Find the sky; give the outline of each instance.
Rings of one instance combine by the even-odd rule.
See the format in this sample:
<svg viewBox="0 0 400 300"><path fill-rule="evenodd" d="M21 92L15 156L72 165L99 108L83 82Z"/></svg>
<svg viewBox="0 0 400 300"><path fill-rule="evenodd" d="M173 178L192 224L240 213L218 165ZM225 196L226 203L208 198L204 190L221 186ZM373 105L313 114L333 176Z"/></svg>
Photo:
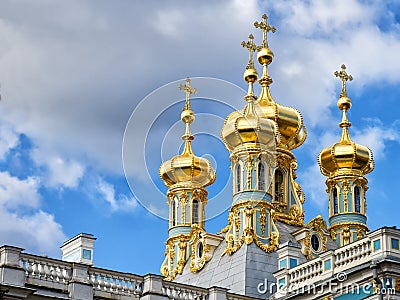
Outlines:
<svg viewBox="0 0 400 300"><path fill-rule="evenodd" d="M96 266L137 274L158 273L163 260L168 226L165 216L167 190L157 173L161 163L179 153L184 126L179 120L184 98L178 87L188 75L198 92L191 102L197 118L192 126L194 153L210 160L217 172L217 180L209 189L206 230L215 233L226 225L231 198L229 155L219 136L225 117L234 110L243 108L246 85L242 78L249 54L240 44L251 32L259 45L262 33L252 25L265 12L269 17L269 23L277 28L276 34L269 34L269 44L275 55L269 71L273 81L270 92L278 103L294 107L302 113L308 133L307 141L294 152L298 160L298 180L306 194L305 211L307 221L320 214L327 220L327 197L324 180L317 164L318 152L339 140L341 114L336 105L341 85L333 73L344 63L354 79L346 89L353 105L347 116L352 123L350 134L353 140L373 149L376 169L368 176L367 208L368 225L371 230L384 226L399 226L398 170L400 166L400 113L398 96L400 92L400 6L397 1L320 1L316 0L260 1L99 1L3 0L0 4L0 243L23 247L26 252L57 258L61 257L60 245L66 240L82 232L91 233L96 237L94 260Z"/></svg>

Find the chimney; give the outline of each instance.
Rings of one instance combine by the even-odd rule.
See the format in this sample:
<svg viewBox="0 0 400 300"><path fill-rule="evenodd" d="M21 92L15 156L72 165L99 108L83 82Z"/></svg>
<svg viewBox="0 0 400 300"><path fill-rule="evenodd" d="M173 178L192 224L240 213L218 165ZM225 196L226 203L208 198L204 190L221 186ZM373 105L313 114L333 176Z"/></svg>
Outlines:
<svg viewBox="0 0 400 300"><path fill-rule="evenodd" d="M62 251L62 260L64 261L81 263L93 266L93 259L94 243L96 239L92 234L81 233L76 236L68 240L60 247Z"/></svg>

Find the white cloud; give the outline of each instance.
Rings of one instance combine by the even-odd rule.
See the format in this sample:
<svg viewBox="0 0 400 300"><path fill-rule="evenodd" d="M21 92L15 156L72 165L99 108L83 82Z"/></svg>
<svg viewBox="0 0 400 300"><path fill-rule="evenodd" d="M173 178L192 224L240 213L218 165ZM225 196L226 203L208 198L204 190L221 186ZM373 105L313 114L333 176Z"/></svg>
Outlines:
<svg viewBox="0 0 400 300"><path fill-rule="evenodd" d="M59 247L66 238L62 230L61 225L54 220L54 216L41 210L40 205L39 182L37 178L18 179L5 172L0 172L0 239L3 244L9 244L21 247L39 254L46 254L59 257Z"/></svg>
<svg viewBox="0 0 400 300"><path fill-rule="evenodd" d="M20 179L16 177L11 176L8 172L0 172L0 206L4 207L8 209L32 208L34 209L39 207L40 201L40 196L38 192L39 184L38 178L30 177L26 179Z"/></svg>
<svg viewBox="0 0 400 300"><path fill-rule="evenodd" d="M390 126L386 126L378 119L365 120L368 124L368 126L354 131L354 138L352 138L356 143L361 144L367 146L371 149L376 160L385 158L387 143L394 142L399 143L400 139L400 127L396 126L397 122Z"/></svg>
<svg viewBox="0 0 400 300"><path fill-rule="evenodd" d="M322 175L318 164L313 164L315 165L310 166L304 171L299 171L299 180L302 187L305 192L306 197L306 201L311 201L311 203L315 204L322 210L326 210L327 203L328 199L328 196L325 190L326 190L325 180L326 178Z"/></svg>
<svg viewBox="0 0 400 300"><path fill-rule="evenodd" d="M85 170L83 165L73 160L68 160L64 158L59 155L46 153L46 151L41 151L38 149L34 149L31 154L31 158L40 166L45 166L45 174L43 175L45 179L43 183L48 187L59 188L76 188L78 185L84 174L84 170Z"/></svg>
<svg viewBox="0 0 400 300"><path fill-rule="evenodd" d="M18 145L19 140L19 136L18 135L11 127L12 126L3 123L1 124L0 125L0 160L4 160L9 151Z"/></svg>
<svg viewBox="0 0 400 300"><path fill-rule="evenodd" d="M132 196L130 198L123 194L116 195L114 186L100 178L99 177L97 186L98 190L98 194L100 195L101 199L105 201L110 207L113 212L118 211L123 211L127 212L132 211L137 207L137 202Z"/></svg>

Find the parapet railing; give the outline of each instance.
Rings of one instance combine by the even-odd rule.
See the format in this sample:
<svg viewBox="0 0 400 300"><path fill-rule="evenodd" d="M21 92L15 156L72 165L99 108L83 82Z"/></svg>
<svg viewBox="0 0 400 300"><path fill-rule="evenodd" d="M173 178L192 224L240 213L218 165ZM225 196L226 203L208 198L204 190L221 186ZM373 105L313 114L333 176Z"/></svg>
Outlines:
<svg viewBox="0 0 400 300"><path fill-rule="evenodd" d="M32 285L42 285L50 287L54 289L59 289L63 291L67 291L69 282L72 278L72 270L73 266L72 263L66 262L59 260L47 258L42 256L38 256L29 254L21 253L20 256L20 265L25 272L26 279L26 283Z"/></svg>
<svg viewBox="0 0 400 300"><path fill-rule="evenodd" d="M331 250L321 254L320 256L310 261L289 269L281 269L274 274L280 287L278 293L280 297L291 291L292 292L328 279L337 279L342 282L347 276L346 272L354 267L369 263L374 260L388 255L400 257L399 240L400 242L400 231L392 228L384 227L368 234L365 238L334 250ZM342 275L342 278L337 277Z"/></svg>
<svg viewBox="0 0 400 300"><path fill-rule="evenodd" d="M16 279L11 282L0 277L0 284L11 287L25 287L40 294L46 291L50 291L52 296L72 299L76 298L99 299L140 299L144 297L148 299L171 299L181 300L185 299L202 300L214 299L239 300L257 299L236 294L229 293L227 289L218 287L205 288L173 282L165 281L161 276L150 274L143 276L109 270L83 264L63 261L35 255L23 253L23 249L11 246L0 246L0 271L4 274L11 274L4 277ZM75 288L75 284L82 285L82 288ZM75 292L82 293L76 296Z"/></svg>
<svg viewBox="0 0 400 300"><path fill-rule="evenodd" d="M162 295L167 297L170 299L187 299L206 300L208 296L209 292L208 289L201 288L183 284L173 282L163 281L162 284Z"/></svg>
<svg viewBox="0 0 400 300"><path fill-rule="evenodd" d="M93 286L96 295L103 293L109 293L118 295L137 296L141 296L143 289L143 276L127 273L118 272L94 267L90 267L88 271L88 280Z"/></svg>

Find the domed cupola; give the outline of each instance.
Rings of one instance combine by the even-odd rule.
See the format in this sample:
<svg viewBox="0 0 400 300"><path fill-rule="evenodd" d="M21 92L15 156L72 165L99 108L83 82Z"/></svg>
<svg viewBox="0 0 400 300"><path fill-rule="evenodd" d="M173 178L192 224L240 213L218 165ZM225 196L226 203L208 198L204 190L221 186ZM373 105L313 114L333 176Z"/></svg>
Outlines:
<svg viewBox="0 0 400 300"><path fill-rule="evenodd" d="M367 147L356 143L351 140L348 129L351 125L347 118L347 112L351 107L351 100L347 96L345 81L348 80L352 81L352 76L344 73L335 72L335 76L342 76L343 82L342 92L339 98L337 105L343 114L341 123L339 125L342 129L342 133L340 141L334 144L330 147L324 149L320 152L318 160L322 174L326 176L332 176L349 173L362 176L371 172L374 168L374 163L372 151ZM340 67L342 68L341 72L345 72L345 66L343 65Z"/></svg>
<svg viewBox="0 0 400 300"><path fill-rule="evenodd" d="M273 251L277 248L280 235L271 216L272 198L270 191L270 185L273 172L276 162L276 148L280 141L280 137L277 125L274 121L257 115L255 102L257 98L253 91L253 84L257 82L258 76L253 60L253 54L256 49L253 39L253 35L249 35L249 42L242 42L242 46L249 50L249 60L244 75L244 79L248 84L248 91L244 98L248 102L244 109L233 112L227 118L221 131L221 135L226 147L231 153L230 157L233 183L233 202L231 207L227 226L221 231L225 232L226 248L223 252L231 255L241 248L243 243L248 244L254 243L267 253ZM250 221L257 220L257 222Z"/></svg>
<svg viewBox="0 0 400 300"><path fill-rule="evenodd" d="M280 142L277 146L283 149L291 150L300 146L306 140L306 130L304 125L302 116L297 109L281 105L275 102L271 95L269 88L270 84L272 84L272 79L268 74L268 65L272 62L274 55L267 42L267 33L276 31L275 27L271 26L267 23L267 15L262 15L263 21L254 23L255 27L263 31L263 41L262 45L258 47L257 59L263 67L263 74L259 81L262 87L256 108L256 113L261 117L271 119L277 123L281 138Z"/></svg>
<svg viewBox="0 0 400 300"><path fill-rule="evenodd" d="M348 121L347 112L351 107L351 99L347 96L346 85L346 81L352 81L353 77L345 72L346 68L343 64L341 70L334 73L335 76L340 78L342 82L342 90L337 105L342 112L342 120L339 125L342 129L340 141L327 148L323 149L318 156L318 161L322 174L328 177L326 181L328 196L329 194L329 215L330 231L332 238L336 241L338 245L342 246L355 241L365 236L368 229L366 222L366 192L368 188L365 175L371 172L374 168L374 162L372 152L368 147L358 144L352 141L349 134L349 128L352 124Z"/></svg>
<svg viewBox="0 0 400 300"><path fill-rule="evenodd" d="M163 163L159 169L159 173L166 186L170 188L173 187L183 186L202 187L208 186L214 182L216 177L216 173L211 164L207 159L196 156L193 152L191 142L194 138L190 131L190 124L194 121L195 117L193 112L190 107L190 103L187 98L186 104L181 114L181 120L186 124L186 130L182 138L185 142L182 153ZM191 80L187 77L187 85Z"/></svg>
<svg viewBox="0 0 400 300"><path fill-rule="evenodd" d="M165 185L169 188L167 194L169 210L169 236L166 243L165 259L160 270L167 280L173 280L178 274L182 274L183 269L187 261L191 259L191 254L194 250L196 240L195 237L199 238L199 235L205 233L205 208L208 201L207 197L208 193L206 187L214 182L216 178L216 173L210 162L204 158L196 156L193 152L191 142L194 138L190 131L190 125L195 119L194 114L190 107L190 94L196 93L196 89L190 86L190 80L188 77L184 85L178 87L186 93L186 102L180 117L186 126L185 133L182 137L185 143L182 153L163 163L159 170L159 174ZM202 264L206 263L202 259Z"/></svg>
<svg viewBox="0 0 400 300"><path fill-rule="evenodd" d="M271 149L275 150L276 146L280 141L279 131L275 122L269 119L261 118L257 115L255 102L257 98L253 91L253 84L257 81L258 77L257 71L255 70L253 60L253 51L251 45L255 46L253 40L253 36L249 34L249 42L242 44L249 47L250 57L249 62L244 73L244 79L248 84L248 93L244 98L247 102L247 104L243 110L235 111L228 116L225 121L221 133L221 135L226 147L230 152L235 151L235 152L248 149L249 148Z"/></svg>

